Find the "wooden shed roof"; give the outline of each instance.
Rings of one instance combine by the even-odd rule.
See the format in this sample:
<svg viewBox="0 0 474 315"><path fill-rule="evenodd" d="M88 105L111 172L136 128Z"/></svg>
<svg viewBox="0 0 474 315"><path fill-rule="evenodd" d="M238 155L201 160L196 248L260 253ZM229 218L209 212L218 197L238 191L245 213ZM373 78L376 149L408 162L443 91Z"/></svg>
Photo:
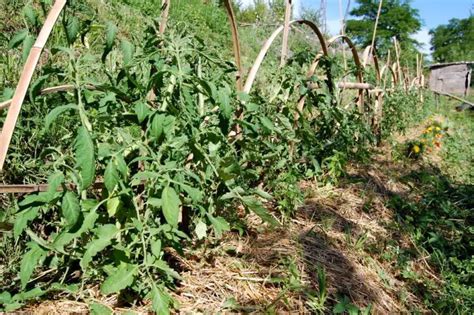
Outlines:
<svg viewBox="0 0 474 315"><path fill-rule="evenodd" d="M427 67L431 69L435 68L439 68L448 66L457 65L463 65L465 64L470 65L474 65L474 61L461 61L457 62L441 63L432 64L427 66Z"/></svg>

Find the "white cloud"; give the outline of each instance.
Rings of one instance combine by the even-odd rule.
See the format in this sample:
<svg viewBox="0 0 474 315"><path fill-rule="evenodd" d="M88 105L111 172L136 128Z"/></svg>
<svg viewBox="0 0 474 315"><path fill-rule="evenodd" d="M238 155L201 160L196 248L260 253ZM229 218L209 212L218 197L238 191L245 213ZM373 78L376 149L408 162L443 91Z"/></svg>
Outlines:
<svg viewBox="0 0 474 315"><path fill-rule="evenodd" d="M431 52L430 51L431 44L430 43L431 37L429 34L429 29L425 28L422 28L421 30L412 36L412 38L418 41L423 46L419 49L424 53L430 55Z"/></svg>

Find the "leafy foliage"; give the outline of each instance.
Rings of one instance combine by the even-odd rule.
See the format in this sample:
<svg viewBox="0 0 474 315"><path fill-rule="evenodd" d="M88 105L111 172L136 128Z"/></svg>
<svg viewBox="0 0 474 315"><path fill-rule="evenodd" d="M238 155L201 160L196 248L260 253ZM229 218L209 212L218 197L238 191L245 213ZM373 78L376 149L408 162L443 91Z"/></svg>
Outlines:
<svg viewBox="0 0 474 315"><path fill-rule="evenodd" d="M451 19L448 24L438 26L430 31L431 38L432 54L434 60L438 62L469 61L474 59L474 16L471 16L465 19Z"/></svg>
<svg viewBox="0 0 474 315"><path fill-rule="evenodd" d="M392 46L392 38L396 37L399 42L406 48L412 48L416 43L410 36L420 30L421 26L421 21L419 15L418 10L411 7L410 0L384 0L377 30L376 46L380 55L383 57ZM356 0L358 6L349 13L357 19L347 20L347 33L354 38L357 43L364 47L371 45L373 32L378 10L378 1L366 0Z"/></svg>
<svg viewBox="0 0 474 315"><path fill-rule="evenodd" d="M176 23L164 36L158 35L156 22L147 23L141 32L130 34L113 20L92 20L94 9L74 0L66 10L61 30L54 35L48 48L50 55L35 82L21 117L22 124L12 142L8 171L2 174L4 182L39 182L48 178L49 191L30 195L8 205L8 215L1 219L13 224L13 235L7 236L17 241L24 255L16 278L12 273L2 283L1 304L4 311L17 309L30 300L57 291L75 295L85 284L100 284L101 294L130 293L138 299L150 299L155 312L166 314L174 303L167 291L181 276L170 265L166 249L174 248L179 254L195 238L211 241L222 236L223 232L241 228L242 223L234 210L241 206L245 213L254 212L266 225L277 226L293 213L305 196L298 186L300 180L317 178L323 181L337 181L349 159L362 156L374 138L369 124L353 103L346 108L340 106L328 78L310 78L320 89L308 89L303 74L317 52L307 50L297 51L284 68L273 67L279 60L270 60L271 78L258 82L250 96L235 90L235 68L222 48L228 37L222 29L227 21L223 10L198 1L189 2L197 10L183 10L179 5L170 13L179 21L193 20L196 24ZM11 53L26 54L29 39L45 14L27 12L28 31L22 30L8 38ZM74 92L43 96L38 93L43 86L50 86L67 81L75 86ZM326 58L320 62L325 70L341 72L336 59ZM307 100L305 108L298 114L295 105L302 96ZM147 2L123 1L143 10L149 8ZM92 312L105 312L103 305L91 304ZM398 118L385 123L389 129L398 123ZM327 298L323 290L318 294L321 302ZM321 271L320 282L326 281ZM36 277L46 271L45 277Z"/></svg>

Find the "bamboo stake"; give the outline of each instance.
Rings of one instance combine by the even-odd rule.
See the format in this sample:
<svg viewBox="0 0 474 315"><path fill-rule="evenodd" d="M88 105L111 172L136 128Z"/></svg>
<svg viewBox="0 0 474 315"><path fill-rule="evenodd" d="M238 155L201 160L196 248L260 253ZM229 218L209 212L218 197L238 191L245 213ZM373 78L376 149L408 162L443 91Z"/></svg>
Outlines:
<svg viewBox="0 0 474 315"><path fill-rule="evenodd" d="M402 70L400 64L400 53L398 45L398 42L396 38L397 37L393 37L394 44L395 48L396 56L396 63L398 75L398 81L399 83L402 82Z"/></svg>
<svg viewBox="0 0 474 315"><path fill-rule="evenodd" d="M0 172L3 168L10 143L21 108L35 69L43 49L60 14L66 4L66 0L57 0L53 6L44 24L36 41L31 50L23 70L3 127L0 137Z"/></svg>
<svg viewBox="0 0 474 315"><path fill-rule="evenodd" d="M470 102L467 100L457 96L451 94L446 92L437 91L433 91L435 94L447 96L454 99L467 104L473 106L474 106L474 103Z"/></svg>
<svg viewBox="0 0 474 315"><path fill-rule="evenodd" d="M64 85L56 86L43 89L38 93L43 96L62 92L66 92L76 90L77 88L75 85L68 84ZM107 86L98 86L87 84L81 87L82 88L91 91L97 90L103 92L109 90ZM118 98L127 103L132 103L134 100L127 95L122 93L123 94L117 94ZM0 103L0 111L10 107L13 100L14 99L10 99Z"/></svg>
<svg viewBox="0 0 474 315"><path fill-rule="evenodd" d="M44 89L40 91L40 95L47 95L56 93L63 92L71 91L76 89L76 86L67 84L69 85L64 85L47 88ZM10 107L13 100L11 99L0 103L0 110L6 109L6 108ZM87 85L83 87L88 90L100 90L100 87L92 86L94 85Z"/></svg>
<svg viewBox="0 0 474 315"><path fill-rule="evenodd" d="M228 17L231 27L233 46L234 56L237 68L237 75L236 82L237 88L240 92L242 89L243 71L241 61L241 51L239 38L236 20L232 5L231 0L225 0L224 2Z"/></svg>
<svg viewBox="0 0 474 315"><path fill-rule="evenodd" d="M342 9L342 0L339 0L339 10L341 27L340 31L340 35L345 35L345 21ZM347 71L347 64L345 47L343 44L342 48L344 68L344 71Z"/></svg>
<svg viewBox="0 0 474 315"><path fill-rule="evenodd" d="M375 23L374 28L371 45L371 52L373 52L374 44L375 46L375 41L379 19L380 16L383 3L383 0L380 0L377 14Z"/></svg>
<svg viewBox="0 0 474 315"><path fill-rule="evenodd" d="M290 21L292 13L292 0L286 0L285 16L284 25L283 35L282 48L280 66L280 67L285 66L288 55L288 42L290 27Z"/></svg>
<svg viewBox="0 0 474 315"><path fill-rule="evenodd" d="M40 192L45 192L49 190L49 184L14 184L6 185L2 184L0 187L0 194L26 194ZM104 185L103 182L97 182L93 184L93 189L102 189ZM77 187L73 184L69 184L71 185L66 185L68 189L74 189ZM58 191L63 191L62 187L58 187Z"/></svg>
<svg viewBox="0 0 474 315"><path fill-rule="evenodd" d="M360 60L358 52L356 47L353 43L348 36L342 35L337 35L339 36L335 36L328 41L328 46L330 46L338 40L341 39L345 42L347 43L351 50L353 57L355 63L357 68L357 78L359 83L363 83L363 66ZM358 98L357 102L359 109L360 112L363 113L363 91L359 89L358 94Z"/></svg>
<svg viewBox="0 0 474 315"><path fill-rule="evenodd" d="M169 12L171 4L171 0L162 0L162 10L159 28L159 32L162 36L164 34L167 26L168 16L169 18Z"/></svg>
<svg viewBox="0 0 474 315"><path fill-rule="evenodd" d="M368 83L364 83L346 82L340 82L336 85L341 89L352 89L367 90L375 88L372 85Z"/></svg>
<svg viewBox="0 0 474 315"><path fill-rule="evenodd" d="M244 92L248 94L252 87L255 80L256 76L265 57L269 49L276 38L283 30L284 26L278 27L267 40L262 47L259 54L256 59L249 73L243 89ZM328 51L327 47L326 42L323 35L317 26L313 22L305 20L295 20L288 23L291 25L295 23L305 24L311 28L318 38L320 42L322 50L323 55L328 56Z"/></svg>

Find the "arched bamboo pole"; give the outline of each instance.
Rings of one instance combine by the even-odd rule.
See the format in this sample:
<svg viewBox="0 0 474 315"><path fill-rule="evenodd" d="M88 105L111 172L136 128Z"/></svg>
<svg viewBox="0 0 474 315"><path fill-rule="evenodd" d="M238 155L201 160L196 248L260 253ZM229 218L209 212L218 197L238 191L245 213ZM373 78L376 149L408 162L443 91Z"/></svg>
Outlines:
<svg viewBox="0 0 474 315"><path fill-rule="evenodd" d="M237 73L236 82L237 88L240 92L242 90L242 86L243 72L241 61L241 51L239 38L236 20L232 5L231 0L225 0L224 2L228 17L231 28L234 56L237 68Z"/></svg>
<svg viewBox="0 0 474 315"><path fill-rule="evenodd" d="M387 71L387 70L391 73L392 79L392 84L394 87L397 83L397 75L393 68L389 65L384 65L381 70L380 73L381 79L383 79L385 74ZM385 83L383 84L385 85ZM385 86L383 87L385 88Z"/></svg>
<svg viewBox="0 0 474 315"><path fill-rule="evenodd" d="M283 30L285 26L279 26L267 40L262 47L259 54L256 59L250 71L244 86L243 91L246 93L250 93L252 87L255 80L256 76L265 57L269 49L276 38ZM295 20L288 23L291 25L295 23L304 24L310 27L317 37L321 45L323 55L328 56L328 51L327 47L326 42L322 33L319 29L313 22L305 20Z"/></svg>
<svg viewBox="0 0 474 315"><path fill-rule="evenodd" d="M37 39L30 52L24 67L7 115L0 137L0 170L3 170L3 168L8 150L18 117L20 113L22 105L34 72L44 47L58 18L66 3L66 0L57 0L49 13Z"/></svg>
<svg viewBox="0 0 474 315"><path fill-rule="evenodd" d="M347 43L351 50L355 64L356 64L357 70L356 76L359 83L363 83L363 68L364 68L360 60L356 46L353 43L348 36L344 35L337 35L328 40L328 45L329 47L333 44L338 40L342 40ZM360 112L363 113L363 90L358 90L358 95L357 102L359 109Z"/></svg>

